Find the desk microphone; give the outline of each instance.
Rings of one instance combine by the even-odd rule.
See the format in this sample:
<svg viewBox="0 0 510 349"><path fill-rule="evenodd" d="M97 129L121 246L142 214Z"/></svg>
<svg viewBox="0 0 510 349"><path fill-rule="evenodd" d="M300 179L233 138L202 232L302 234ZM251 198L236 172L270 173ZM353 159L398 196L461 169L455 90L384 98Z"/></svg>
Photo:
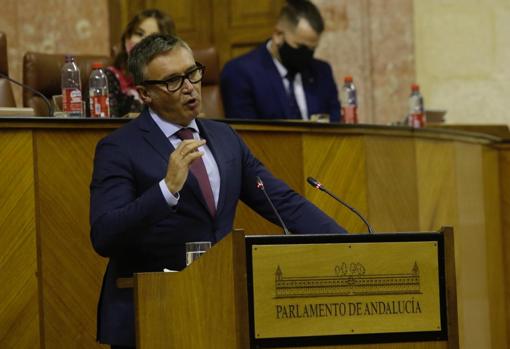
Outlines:
<svg viewBox="0 0 510 349"><path fill-rule="evenodd" d="M53 117L53 109L49 100L39 91L38 91L30 86L19 82L2 73L0 73L0 77L4 78L9 81L17 85L34 93L42 98L46 104L48 109L49 116Z"/></svg>
<svg viewBox="0 0 510 349"><path fill-rule="evenodd" d="M373 234L374 232L373 228L370 225L364 217L354 208L340 199L328 190L319 182L315 179L311 177L307 177L307 181L311 186L324 192L356 214L364 223L367 226L369 234Z"/></svg>
<svg viewBox="0 0 510 349"><path fill-rule="evenodd" d="M256 177L257 181L257 188L261 190L263 192L273 211L277 217L279 222L283 229L285 235L291 235L290 231L287 228L276 208L267 193L265 189L264 184L260 177L258 176Z"/></svg>

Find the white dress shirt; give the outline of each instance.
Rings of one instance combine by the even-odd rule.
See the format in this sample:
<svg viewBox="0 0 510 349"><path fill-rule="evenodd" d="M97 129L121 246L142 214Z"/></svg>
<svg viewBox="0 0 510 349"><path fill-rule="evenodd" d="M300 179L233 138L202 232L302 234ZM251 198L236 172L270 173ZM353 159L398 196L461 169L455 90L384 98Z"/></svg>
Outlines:
<svg viewBox="0 0 510 349"><path fill-rule="evenodd" d="M302 119L307 120L309 119L305 93L303 85L302 74L297 72L294 79L294 92L299 109L301 113ZM272 56L273 61L283 81L287 93L289 93L289 82L287 78L286 78L288 71L283 65L282 63ZM269 40L266 46L270 54L271 54L270 46L271 47L272 40Z"/></svg>
<svg viewBox="0 0 510 349"><path fill-rule="evenodd" d="M207 144L206 144L198 148L198 150L204 153L202 157L209 179L214 198L215 204L217 207L220 189L220 176L217 164L210 149ZM184 127L168 122L157 115L153 110L149 108L150 115L157 125L175 148L181 143L181 139L175 133ZM179 195L175 196L171 193L166 183L164 177L159 183L160 189L168 204L173 207L173 206L177 205L179 199ZM194 130L193 135L194 139L197 140L201 139L196 121L192 120L190 124L185 126Z"/></svg>

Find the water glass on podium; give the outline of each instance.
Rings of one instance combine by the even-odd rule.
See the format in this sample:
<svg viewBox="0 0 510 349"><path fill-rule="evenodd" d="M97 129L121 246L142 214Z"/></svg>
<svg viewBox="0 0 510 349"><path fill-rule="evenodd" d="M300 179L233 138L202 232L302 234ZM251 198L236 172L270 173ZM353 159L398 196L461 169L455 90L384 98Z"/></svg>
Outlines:
<svg viewBox="0 0 510 349"><path fill-rule="evenodd" d="M211 247L211 242L209 241L198 241L196 242L188 242L185 244L186 248L186 266L189 266L193 261L197 259L202 255L206 253Z"/></svg>

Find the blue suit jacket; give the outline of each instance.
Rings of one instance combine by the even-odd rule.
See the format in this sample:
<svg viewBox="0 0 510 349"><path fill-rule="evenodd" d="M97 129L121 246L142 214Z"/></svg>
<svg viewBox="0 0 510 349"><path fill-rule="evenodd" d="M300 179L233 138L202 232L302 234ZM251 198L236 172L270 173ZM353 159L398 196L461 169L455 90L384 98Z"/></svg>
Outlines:
<svg viewBox="0 0 510 349"><path fill-rule="evenodd" d="M265 119L289 119L290 109L287 94L281 77L265 44L252 51L227 63L224 67L221 76L221 88L226 118ZM302 73L304 91L309 115L320 113L329 113L331 122L340 122L340 103L338 99L338 90L329 64L321 60L313 59L307 71Z"/></svg>
<svg viewBox="0 0 510 349"><path fill-rule="evenodd" d="M180 195L179 203L173 209L168 206L157 183L165 177L169 155L174 149L170 142L145 110L137 118L100 141L96 149L91 187L91 237L94 248L99 254L110 258L104 278L98 310L98 338L101 342L119 345L135 345L133 290L116 288L117 277L130 276L135 272L160 271L164 268L180 270L185 266L185 242L209 240L216 243L231 231L239 198L264 217L277 224L276 218L261 192L256 187L256 176L261 176L268 192L290 230L296 233L344 233L344 230L312 204L293 191L285 184L272 176L250 152L240 138L227 124L201 119L197 121L201 136L206 139L218 166L221 178L220 191L216 216L211 218L195 177L190 173Z"/></svg>

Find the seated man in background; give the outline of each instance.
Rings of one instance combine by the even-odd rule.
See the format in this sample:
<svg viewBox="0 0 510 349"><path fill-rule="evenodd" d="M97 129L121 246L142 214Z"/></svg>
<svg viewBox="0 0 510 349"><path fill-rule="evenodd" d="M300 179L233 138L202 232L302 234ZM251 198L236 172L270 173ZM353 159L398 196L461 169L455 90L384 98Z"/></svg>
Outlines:
<svg viewBox="0 0 510 349"><path fill-rule="evenodd" d="M240 199L264 217L278 225L277 217L263 194L257 187L257 176L264 180L266 190L291 231L295 233L345 233L343 229L315 206L272 175L253 155L235 131L227 124L205 119L196 119L201 107L201 83L205 68L195 61L191 50L185 42L173 36L162 34L154 34L145 38L133 48L129 57L128 66L145 107L140 116L101 140L97 145L91 187L90 223L92 244L97 253L109 258L101 292L98 310L98 341L117 347L133 347L135 343L135 318L132 289L121 289L116 284L116 279L140 272L161 271L165 268L180 270L185 267L185 243L192 241L219 241L232 230L237 204Z"/></svg>
<svg viewBox="0 0 510 349"><path fill-rule="evenodd" d="M313 58L314 52L319 43L320 36L324 29L324 22L317 7L307 0L288 0L281 11L271 39L254 50L227 63L224 68L221 77L221 86L226 118L262 119L301 119L308 120L312 114L329 114L330 121L340 122L340 106L337 89L329 63Z"/></svg>

